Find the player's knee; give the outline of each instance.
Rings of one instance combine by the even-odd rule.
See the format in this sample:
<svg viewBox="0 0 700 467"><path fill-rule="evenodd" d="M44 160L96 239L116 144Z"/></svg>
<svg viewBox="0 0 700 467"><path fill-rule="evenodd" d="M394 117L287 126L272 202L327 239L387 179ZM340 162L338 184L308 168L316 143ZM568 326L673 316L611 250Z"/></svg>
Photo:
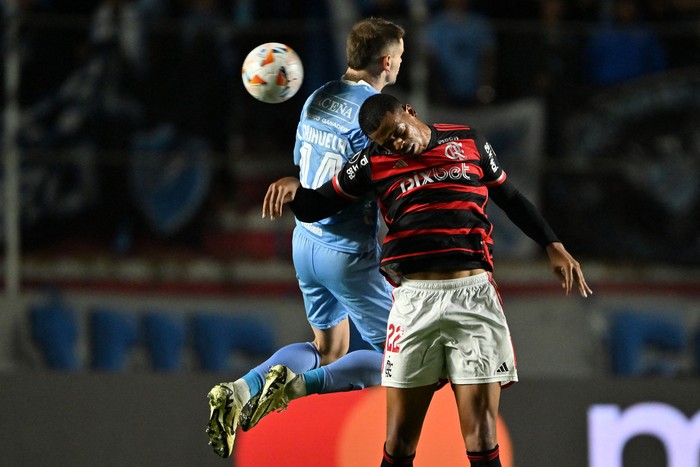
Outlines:
<svg viewBox="0 0 700 467"><path fill-rule="evenodd" d="M325 352L318 350L321 357L321 365L327 365L337 360L346 355L348 348L346 347L344 348L326 348Z"/></svg>
<svg viewBox="0 0 700 467"><path fill-rule="evenodd" d="M393 435L389 434L386 439L385 446L386 451L393 456L398 457L406 457L415 454L417 446L417 440L408 437L404 437L397 434Z"/></svg>
<svg viewBox="0 0 700 467"><path fill-rule="evenodd" d="M342 341L328 342L324 342L316 340L314 343L318 350L320 357L322 366L332 363L345 355L349 348L349 343Z"/></svg>
<svg viewBox="0 0 700 467"><path fill-rule="evenodd" d="M497 443L497 439L495 421L490 421L487 416L486 418L479 420L475 420L475 423L471 424L464 434L465 447L470 451L483 451L492 449Z"/></svg>

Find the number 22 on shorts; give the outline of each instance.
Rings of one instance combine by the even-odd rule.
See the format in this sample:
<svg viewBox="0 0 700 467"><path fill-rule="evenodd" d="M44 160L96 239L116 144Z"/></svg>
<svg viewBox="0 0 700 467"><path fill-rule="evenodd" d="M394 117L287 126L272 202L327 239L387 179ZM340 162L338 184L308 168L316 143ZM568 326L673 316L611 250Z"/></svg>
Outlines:
<svg viewBox="0 0 700 467"><path fill-rule="evenodd" d="M402 337L405 332L405 328L399 325L395 325L394 323L389 323L385 348L385 352L392 352L397 353L400 351L400 347L398 344L399 339Z"/></svg>

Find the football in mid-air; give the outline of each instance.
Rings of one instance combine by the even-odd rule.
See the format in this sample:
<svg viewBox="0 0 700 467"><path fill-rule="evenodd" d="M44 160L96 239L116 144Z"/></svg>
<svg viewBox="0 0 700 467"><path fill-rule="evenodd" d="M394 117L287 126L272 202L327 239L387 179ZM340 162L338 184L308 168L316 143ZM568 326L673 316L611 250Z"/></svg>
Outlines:
<svg viewBox="0 0 700 467"><path fill-rule="evenodd" d="M272 42L262 44L254 48L246 57L242 66L242 80L245 88L254 98L267 103L280 103L289 99L297 93L303 81L303 65L297 53L287 45L281 43Z"/></svg>

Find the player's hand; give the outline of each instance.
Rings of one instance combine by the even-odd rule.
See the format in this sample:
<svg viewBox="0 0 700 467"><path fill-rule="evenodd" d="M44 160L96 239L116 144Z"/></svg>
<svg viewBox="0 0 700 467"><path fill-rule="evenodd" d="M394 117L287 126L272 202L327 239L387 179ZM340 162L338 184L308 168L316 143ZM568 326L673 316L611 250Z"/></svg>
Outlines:
<svg viewBox="0 0 700 467"><path fill-rule="evenodd" d="M291 177L284 177L270 184L264 199L262 210L262 219L269 215L271 220L281 216L283 211L283 205L294 200L297 190L300 186L300 182L297 178Z"/></svg>
<svg viewBox="0 0 700 467"><path fill-rule="evenodd" d="M549 257L552 270L559 279L567 296L571 291L575 283L581 296L587 298L589 294L593 293L586 282L579 263L568 253L562 244L557 242L549 245L545 248Z"/></svg>

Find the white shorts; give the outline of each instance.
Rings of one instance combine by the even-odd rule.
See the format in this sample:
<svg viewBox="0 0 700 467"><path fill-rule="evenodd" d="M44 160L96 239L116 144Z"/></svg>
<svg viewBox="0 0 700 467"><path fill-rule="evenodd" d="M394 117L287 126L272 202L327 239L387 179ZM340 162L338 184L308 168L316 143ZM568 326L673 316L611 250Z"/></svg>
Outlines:
<svg viewBox="0 0 700 467"><path fill-rule="evenodd" d="M459 279L421 281L402 279L401 285L393 290L394 301L389 317L382 372L382 386L401 388L419 387L437 383L439 379L447 377L453 384L474 384L500 382L503 386L517 381L516 363L509 330L496 285L489 272Z"/></svg>

